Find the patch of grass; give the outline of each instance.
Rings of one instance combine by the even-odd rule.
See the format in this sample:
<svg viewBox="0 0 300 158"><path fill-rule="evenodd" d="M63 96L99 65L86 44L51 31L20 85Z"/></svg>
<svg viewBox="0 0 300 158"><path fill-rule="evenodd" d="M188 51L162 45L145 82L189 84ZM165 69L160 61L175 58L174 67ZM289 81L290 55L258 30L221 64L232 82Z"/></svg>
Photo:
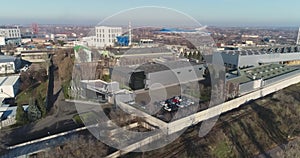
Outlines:
<svg viewBox="0 0 300 158"><path fill-rule="evenodd" d="M96 116L96 114L92 112L85 112L87 113L77 114L73 116L73 121L78 124L84 124L84 122L93 121L95 120Z"/></svg>
<svg viewBox="0 0 300 158"><path fill-rule="evenodd" d="M231 148L226 141L219 141L214 148L213 147L212 154L215 156L213 157L221 158L225 158L232 157L235 155L232 152Z"/></svg>
<svg viewBox="0 0 300 158"><path fill-rule="evenodd" d="M62 89L64 96L65 99L73 99L71 93L70 89L71 85L71 81L67 81L62 84Z"/></svg>
<svg viewBox="0 0 300 158"><path fill-rule="evenodd" d="M46 98L48 86L48 82L44 82L42 83L38 83L32 86L26 90L18 94L16 98L16 103L19 105L29 104L29 98L35 98L33 97L37 95L35 94L41 94L42 96L42 98Z"/></svg>
<svg viewBox="0 0 300 158"><path fill-rule="evenodd" d="M83 122L80 117L79 114L77 114L73 116L73 121L77 124L83 124Z"/></svg>

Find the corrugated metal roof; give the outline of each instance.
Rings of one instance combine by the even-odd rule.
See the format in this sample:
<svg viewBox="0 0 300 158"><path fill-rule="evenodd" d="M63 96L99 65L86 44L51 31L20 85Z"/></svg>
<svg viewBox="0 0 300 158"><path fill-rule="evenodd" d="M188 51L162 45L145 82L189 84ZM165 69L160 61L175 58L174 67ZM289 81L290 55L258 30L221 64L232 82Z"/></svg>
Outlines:
<svg viewBox="0 0 300 158"><path fill-rule="evenodd" d="M4 97L0 97L0 104L2 104L2 103L5 98Z"/></svg>
<svg viewBox="0 0 300 158"><path fill-rule="evenodd" d="M125 73L131 73L135 71L145 71L145 73L150 73L162 71L168 70L172 70L187 67L193 67L197 65L202 65L204 64L193 63L195 62L179 61L172 61L168 62L152 62L146 63L142 65L138 66L128 66L118 67L114 67L113 71Z"/></svg>
<svg viewBox="0 0 300 158"><path fill-rule="evenodd" d="M270 64L268 65L263 65L258 67L250 68L243 70L240 71L241 75L238 77L230 79L228 81L241 84L242 83L246 83L257 79L261 79L266 80L276 77L298 70L297 68L289 67L279 64Z"/></svg>
<svg viewBox="0 0 300 158"><path fill-rule="evenodd" d="M3 55L0 55L0 63L13 62L15 61L16 57Z"/></svg>
<svg viewBox="0 0 300 158"><path fill-rule="evenodd" d="M0 106L0 112L4 112L8 110L7 109L10 107L4 106Z"/></svg>
<svg viewBox="0 0 300 158"><path fill-rule="evenodd" d="M0 77L0 86L9 86L13 85L18 81L19 77L20 76L8 76L4 77Z"/></svg>
<svg viewBox="0 0 300 158"><path fill-rule="evenodd" d="M15 107L8 107L6 110L6 111L0 113L1 120L2 119L4 119L11 118L16 116L17 106L13 106ZM25 111L27 110L29 106L22 106Z"/></svg>

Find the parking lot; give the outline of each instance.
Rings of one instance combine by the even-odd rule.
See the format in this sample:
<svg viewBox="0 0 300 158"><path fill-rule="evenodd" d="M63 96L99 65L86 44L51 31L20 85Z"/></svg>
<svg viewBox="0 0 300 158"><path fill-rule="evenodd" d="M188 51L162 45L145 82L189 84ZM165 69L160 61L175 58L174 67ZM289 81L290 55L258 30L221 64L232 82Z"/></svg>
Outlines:
<svg viewBox="0 0 300 158"><path fill-rule="evenodd" d="M193 110L190 109L198 109L199 101L199 99L181 93L181 89L180 86L176 85L161 89L149 90L139 91L136 95L134 107L135 107L151 115L159 118L164 121L168 122L172 120L173 116L174 116L179 113L180 113L182 117L189 115Z"/></svg>

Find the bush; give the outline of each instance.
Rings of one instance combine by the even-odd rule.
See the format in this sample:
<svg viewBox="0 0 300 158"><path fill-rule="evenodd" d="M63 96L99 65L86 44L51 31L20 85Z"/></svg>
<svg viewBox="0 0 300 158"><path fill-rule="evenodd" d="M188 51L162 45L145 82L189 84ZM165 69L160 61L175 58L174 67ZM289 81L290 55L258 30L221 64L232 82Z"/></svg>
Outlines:
<svg viewBox="0 0 300 158"><path fill-rule="evenodd" d="M17 108L16 113L16 117L17 125L22 125L27 123L28 121L26 113L21 105L18 105Z"/></svg>
<svg viewBox="0 0 300 158"><path fill-rule="evenodd" d="M62 89L64 96L65 99L72 99L71 90L70 92L71 81L67 81L62 84Z"/></svg>
<svg viewBox="0 0 300 158"><path fill-rule="evenodd" d="M29 105L27 114L28 118L29 121L32 122L33 122L41 118L42 116L41 112L35 103L35 101L31 100Z"/></svg>

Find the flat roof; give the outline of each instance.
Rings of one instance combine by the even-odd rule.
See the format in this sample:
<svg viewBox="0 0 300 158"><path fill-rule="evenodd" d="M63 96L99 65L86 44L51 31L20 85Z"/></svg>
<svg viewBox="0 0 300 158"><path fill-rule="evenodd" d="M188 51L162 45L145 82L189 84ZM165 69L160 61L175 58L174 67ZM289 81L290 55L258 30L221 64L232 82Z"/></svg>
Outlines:
<svg viewBox="0 0 300 158"><path fill-rule="evenodd" d="M17 106L13 106L15 107L8 107L6 111L2 112L2 114L0 113L1 120L2 119L6 119L11 117L15 117L16 116ZM25 111L27 110L29 106L27 105L23 106L22 106Z"/></svg>
<svg viewBox="0 0 300 158"><path fill-rule="evenodd" d="M31 53L53 53L53 51L51 50L24 50L26 51L21 51L22 54Z"/></svg>
<svg viewBox="0 0 300 158"><path fill-rule="evenodd" d="M0 105L2 103L5 98L4 97L0 97Z"/></svg>
<svg viewBox="0 0 300 158"><path fill-rule="evenodd" d="M147 47L145 48L136 48L120 49L112 49L108 50L110 51L116 55L125 55L123 54L132 55L147 54L151 53L156 54L160 53L164 53L168 54L173 53L171 50L165 47Z"/></svg>
<svg viewBox="0 0 300 158"><path fill-rule="evenodd" d="M13 85L18 81L19 77L20 76L7 76L3 77L0 77L0 86L12 86Z"/></svg>
<svg viewBox="0 0 300 158"><path fill-rule="evenodd" d="M80 82L90 86L95 87L102 87L103 88L107 86L109 84L107 82L100 80L83 80Z"/></svg>
<svg viewBox="0 0 300 158"><path fill-rule="evenodd" d="M0 106L0 112L4 112L7 111L8 107L9 106Z"/></svg>
<svg viewBox="0 0 300 158"><path fill-rule="evenodd" d="M193 62L181 61L170 61L172 62L154 63L150 63L144 64L138 67L138 70L142 70L146 72L144 73L150 73L162 71L168 70L172 70L187 67L191 67L196 65L200 65Z"/></svg>
<svg viewBox="0 0 300 158"><path fill-rule="evenodd" d="M278 64L268 64L270 65L265 65L257 67L240 70L240 76L235 78L229 79L228 81L235 83L244 83L259 79L267 80L278 76L292 72L298 70L297 68L289 67L284 65ZM237 73L236 71L233 73Z"/></svg>
<svg viewBox="0 0 300 158"><path fill-rule="evenodd" d="M285 47L280 47L266 48L255 50L232 50L222 51L220 52L224 54L237 55L243 56L250 55L256 55L271 54L275 54L282 53L280 54L291 53L300 53L300 46L287 46Z"/></svg>
<svg viewBox="0 0 300 158"><path fill-rule="evenodd" d="M0 55L0 63L9 62L14 62L16 58L17 57L3 55Z"/></svg>
<svg viewBox="0 0 300 158"><path fill-rule="evenodd" d="M150 62L142 65L136 66L130 66L116 67L113 69L123 73L129 74L133 72L144 71L146 74L156 72L169 70L173 69L171 70L187 67L191 67L197 65L204 65L199 63L184 61L173 61L169 62L161 62L163 63L157 62Z"/></svg>

